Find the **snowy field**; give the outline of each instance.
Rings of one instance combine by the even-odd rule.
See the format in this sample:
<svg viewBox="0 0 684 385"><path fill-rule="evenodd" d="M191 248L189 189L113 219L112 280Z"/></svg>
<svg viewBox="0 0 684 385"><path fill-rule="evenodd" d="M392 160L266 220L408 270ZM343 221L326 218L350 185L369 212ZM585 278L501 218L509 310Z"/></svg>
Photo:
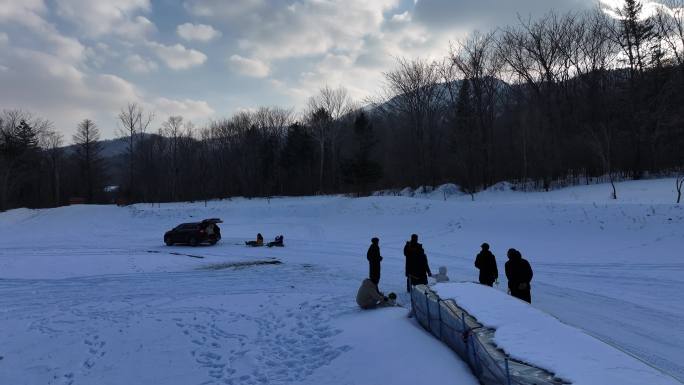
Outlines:
<svg viewBox="0 0 684 385"><path fill-rule="evenodd" d="M380 288L398 293L405 304L402 246L412 232L419 233L432 267L447 266L452 280L475 281L478 275L472 264L481 242L489 242L502 272L507 247L519 248L534 268L533 305L684 381L684 333L680 333L684 315L684 205L674 205L674 181L667 179L619 183L617 201L610 200L610 186L600 185L575 187L547 193L523 193L495 189L478 194L474 203L469 196L446 196L441 192L413 197L387 196L356 199L333 197L263 199L153 205L115 206L76 206L45 210L14 210L0 214L0 384L358 384L477 383L459 358L425 332L401 308L362 312L355 306L355 294L361 280L367 274L366 250L371 236L378 236L384 261ZM222 241L214 247L163 246L162 233L179 223L210 217L222 217ZM268 241L279 234L285 235L286 248L247 248L242 243L260 231ZM228 264L276 258L283 264L230 268Z"/></svg>

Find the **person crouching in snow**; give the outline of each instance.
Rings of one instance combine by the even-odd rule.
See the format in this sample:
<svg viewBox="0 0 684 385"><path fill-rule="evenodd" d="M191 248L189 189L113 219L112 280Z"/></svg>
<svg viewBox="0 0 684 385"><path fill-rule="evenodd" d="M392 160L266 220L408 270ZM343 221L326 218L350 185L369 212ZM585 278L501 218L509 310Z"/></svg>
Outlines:
<svg viewBox="0 0 684 385"><path fill-rule="evenodd" d="M356 299L358 306L365 310L380 307L390 307L395 306L396 294L395 296L392 292L387 298L379 291L377 286L369 279L367 277L362 283L358 291Z"/></svg>
<svg viewBox="0 0 684 385"><path fill-rule="evenodd" d="M439 266L439 270L438 274L437 274L432 277L435 278L437 283L444 282L448 282L449 278L447 274L447 269L445 266L441 266L440 268Z"/></svg>

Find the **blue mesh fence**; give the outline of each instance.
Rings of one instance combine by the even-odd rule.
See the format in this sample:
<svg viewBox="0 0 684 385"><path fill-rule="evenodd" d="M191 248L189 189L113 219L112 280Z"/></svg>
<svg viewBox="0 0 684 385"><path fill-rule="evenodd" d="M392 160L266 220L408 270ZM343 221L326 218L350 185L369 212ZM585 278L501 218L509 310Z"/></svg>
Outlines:
<svg viewBox="0 0 684 385"><path fill-rule="evenodd" d="M492 342L494 331L483 326L473 317L461 308L452 300L442 300L426 286L421 285L413 287L411 294L412 310L416 319L426 330L445 343L461 357L469 366L482 385L549 385L568 384L547 371L524 363L509 359L503 351Z"/></svg>

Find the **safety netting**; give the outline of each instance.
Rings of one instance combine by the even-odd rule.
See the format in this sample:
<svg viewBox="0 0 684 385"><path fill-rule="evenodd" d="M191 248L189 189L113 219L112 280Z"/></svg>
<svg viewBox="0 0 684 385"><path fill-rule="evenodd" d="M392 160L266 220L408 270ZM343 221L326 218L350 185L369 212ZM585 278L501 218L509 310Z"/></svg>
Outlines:
<svg viewBox="0 0 684 385"><path fill-rule="evenodd" d="M461 357L469 366L474 374L483 385L557 385L570 383L557 377L548 371L528 363L512 359L493 342L494 330L483 325L451 299L442 299L427 286L423 285L413 286L411 293L412 310L416 319L426 330L445 343Z"/></svg>

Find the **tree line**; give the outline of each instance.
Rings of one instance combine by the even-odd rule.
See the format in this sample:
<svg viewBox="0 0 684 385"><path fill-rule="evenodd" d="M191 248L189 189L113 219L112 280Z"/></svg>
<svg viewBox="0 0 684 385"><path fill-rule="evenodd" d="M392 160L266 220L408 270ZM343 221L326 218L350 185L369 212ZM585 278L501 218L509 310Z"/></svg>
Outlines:
<svg viewBox="0 0 684 385"><path fill-rule="evenodd" d="M210 199L241 196L305 195L335 193L365 194L373 190L437 185L452 181L470 195L505 179L524 189L550 189L559 185L587 183L600 177L613 183L613 198L618 198L614 180L678 173L684 169L684 0L671 0L652 15L645 15L638 0L626 0L620 9L610 11L603 9L562 14L551 12L537 19L519 17L518 23L485 33L475 32L452 44L444 60L398 59L395 68L383 74L384 86L372 99L355 102L344 88L322 87L301 113L278 107L262 107L197 127L180 116L173 116L155 126L154 115L135 102L123 107L117 117L125 151L116 157L104 158L97 124L86 118L76 128L70 152L63 150L63 139L48 121L21 110L4 111L0 116L0 208L57 206L77 197L90 204L111 200L105 186L117 186L117 195L124 202L155 202ZM683 177L676 182L680 200Z"/></svg>

